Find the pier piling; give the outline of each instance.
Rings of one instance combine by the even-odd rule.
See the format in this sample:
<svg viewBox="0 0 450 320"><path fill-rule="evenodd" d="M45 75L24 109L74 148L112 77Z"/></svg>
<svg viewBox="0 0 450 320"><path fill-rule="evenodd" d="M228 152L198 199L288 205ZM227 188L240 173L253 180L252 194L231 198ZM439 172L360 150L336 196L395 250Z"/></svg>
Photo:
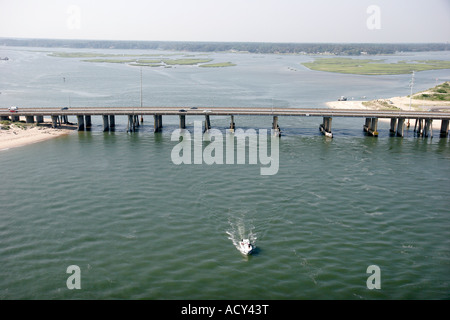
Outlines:
<svg viewBox="0 0 450 320"><path fill-rule="evenodd" d="M84 130L85 127L84 122L84 117L82 115L78 115L77 117L78 127L78 131L80 131ZM52 118L53 120L53 115Z"/></svg>
<svg viewBox="0 0 450 320"><path fill-rule="evenodd" d="M58 116L53 116L52 114L51 118L52 122L52 128L57 128L58 124Z"/></svg>
<svg viewBox="0 0 450 320"><path fill-rule="evenodd" d="M85 115L85 125L86 129L90 129L92 126L92 122L91 115Z"/></svg>
<svg viewBox="0 0 450 320"><path fill-rule="evenodd" d="M390 123L390 130L389 130L391 135L394 135L396 133L397 119L398 118L391 118Z"/></svg>
<svg viewBox="0 0 450 320"><path fill-rule="evenodd" d="M404 135L405 119L406 118L398 118L397 132L396 135L400 137L403 137Z"/></svg>
<svg viewBox="0 0 450 320"><path fill-rule="evenodd" d="M320 126L320 130L325 136L329 137L333 137L333 135L331 131L332 118L330 117L323 117L323 122Z"/></svg>
<svg viewBox="0 0 450 320"><path fill-rule="evenodd" d="M184 115L179 115L180 121L180 129L185 129L186 127L186 116Z"/></svg>
<svg viewBox="0 0 450 320"><path fill-rule="evenodd" d="M109 119L108 115L104 115L102 116L103 120L103 132L109 131Z"/></svg>
<svg viewBox="0 0 450 320"><path fill-rule="evenodd" d="M115 117L114 115L110 115L109 118L109 124L110 130L114 130L115 126Z"/></svg>
<svg viewBox="0 0 450 320"><path fill-rule="evenodd" d="M230 132L234 132L235 130L235 128L234 115L231 115L230 130Z"/></svg>
<svg viewBox="0 0 450 320"><path fill-rule="evenodd" d="M426 119L425 122L424 133L424 137L428 137L432 138L433 137L432 132L432 119Z"/></svg>
<svg viewBox="0 0 450 320"><path fill-rule="evenodd" d="M441 126L440 133L440 137L445 138L448 136L449 126L449 120L441 120Z"/></svg>
<svg viewBox="0 0 450 320"><path fill-rule="evenodd" d="M207 130L211 129L211 126L210 119L209 115L205 115L205 121L204 132L209 131Z"/></svg>
<svg viewBox="0 0 450 320"><path fill-rule="evenodd" d="M162 129L162 115L154 115L154 132L160 132Z"/></svg>

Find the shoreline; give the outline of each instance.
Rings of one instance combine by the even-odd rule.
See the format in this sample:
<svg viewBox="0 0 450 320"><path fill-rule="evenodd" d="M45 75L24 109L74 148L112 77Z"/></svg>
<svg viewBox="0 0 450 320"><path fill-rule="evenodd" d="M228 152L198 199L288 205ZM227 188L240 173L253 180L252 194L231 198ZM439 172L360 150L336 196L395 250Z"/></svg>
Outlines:
<svg viewBox="0 0 450 320"><path fill-rule="evenodd" d="M7 125L0 125L0 152L14 148L36 143L67 135L76 131L76 126L64 125L59 128L51 128L52 124L50 120L44 118L44 123L38 124L27 124L20 121L20 125L13 123Z"/></svg>
<svg viewBox="0 0 450 320"><path fill-rule="evenodd" d="M394 110L398 109L408 111L410 110L415 111L429 111L446 110L450 113L450 101L444 101L418 100L412 99L410 104L410 98L406 96L401 97L394 97L387 99L380 99L367 101L367 100L334 101L326 102L326 107L333 109L369 110ZM432 124L432 129L440 129L441 124L441 120L434 120ZM384 118L380 118L379 121L386 122L390 122L390 119ZM410 126L415 125L415 119L410 119Z"/></svg>

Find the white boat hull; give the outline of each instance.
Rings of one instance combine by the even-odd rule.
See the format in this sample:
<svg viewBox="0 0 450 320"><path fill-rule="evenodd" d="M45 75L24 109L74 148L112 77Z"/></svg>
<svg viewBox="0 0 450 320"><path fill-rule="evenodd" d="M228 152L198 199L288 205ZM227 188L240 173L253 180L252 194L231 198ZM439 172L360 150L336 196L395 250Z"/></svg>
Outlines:
<svg viewBox="0 0 450 320"><path fill-rule="evenodd" d="M250 255L253 251L254 250L254 246L248 241L250 240L245 239L241 241L240 240L239 246L239 250L240 250L242 254L246 255Z"/></svg>

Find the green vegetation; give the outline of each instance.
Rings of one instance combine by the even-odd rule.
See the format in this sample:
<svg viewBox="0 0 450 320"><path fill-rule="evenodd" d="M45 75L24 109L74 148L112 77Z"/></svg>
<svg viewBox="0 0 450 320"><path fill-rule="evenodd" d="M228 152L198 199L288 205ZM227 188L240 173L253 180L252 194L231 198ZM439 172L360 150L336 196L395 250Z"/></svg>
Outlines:
<svg viewBox="0 0 450 320"><path fill-rule="evenodd" d="M401 110L401 108L397 107L385 100L374 100L370 101L366 101L362 102L363 105L370 108L378 110L385 110L394 111Z"/></svg>
<svg viewBox="0 0 450 320"><path fill-rule="evenodd" d="M174 59L172 60L163 60L163 62L167 65L197 65L197 64L210 62L213 60L211 59Z"/></svg>
<svg viewBox="0 0 450 320"><path fill-rule="evenodd" d="M203 64L198 66L201 67L214 68L221 67L228 67L235 66L237 65L230 62L225 62L223 63L219 63Z"/></svg>
<svg viewBox="0 0 450 320"><path fill-rule="evenodd" d="M7 120L4 120L0 121L0 128L3 130L8 130L10 129L11 121Z"/></svg>
<svg viewBox="0 0 450 320"><path fill-rule="evenodd" d="M442 101L450 101L450 82L443 82L445 83L435 86L435 87L420 93L414 94L412 98L418 100Z"/></svg>
<svg viewBox="0 0 450 320"><path fill-rule="evenodd" d="M225 51L259 53L292 54L332 54L330 55L392 54L399 52L447 51L450 49L449 43L280 43L246 42L195 42L173 41L130 41L108 40L72 40L50 39L24 39L0 38L0 44L4 46L36 47L51 48L61 48L118 49L161 50L191 52L221 52Z"/></svg>
<svg viewBox="0 0 450 320"><path fill-rule="evenodd" d="M83 60L81 61L87 62L104 63L129 63L136 62L136 60L130 59L103 59L97 58L99 59L89 59Z"/></svg>
<svg viewBox="0 0 450 320"><path fill-rule="evenodd" d="M450 61L436 60L425 60L409 62L401 61L398 63L383 63L384 60L366 59L338 58L324 58L302 64L311 70L351 74L372 75L382 75L405 74L410 73L413 71L419 71L443 69L450 69Z"/></svg>

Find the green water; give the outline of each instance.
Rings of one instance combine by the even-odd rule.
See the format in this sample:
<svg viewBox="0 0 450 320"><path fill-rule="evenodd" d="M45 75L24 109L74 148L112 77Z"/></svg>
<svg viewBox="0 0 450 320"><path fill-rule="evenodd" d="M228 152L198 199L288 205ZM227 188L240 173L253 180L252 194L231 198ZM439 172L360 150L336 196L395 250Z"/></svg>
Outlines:
<svg viewBox="0 0 450 320"><path fill-rule="evenodd" d="M324 138L317 129L321 119L280 117L280 125L285 133L279 144L279 169L276 175L262 176L259 164L205 165L174 165L170 154L177 142L171 141L171 132L177 128L177 118L163 117L163 133L152 133L153 119L147 118L138 133L126 133L126 119L117 119L117 132L102 133L99 119L91 132L80 132L32 145L0 151L1 182L0 187L0 299L449 299L450 271L450 203L448 194L450 185L450 150L448 138L418 139L410 129L405 138L388 137L388 123L379 123L379 138L365 136L362 130L363 119L334 119L333 124L335 139ZM270 118L235 117L236 125L254 129L270 127ZM69 275L66 270L72 264L80 267L81 289L68 290L66 283ZM242 237L250 237L256 245L256 252L248 257L243 256L234 245ZM366 271L371 264L379 267L381 288L369 290L366 283L369 275ZM225 130L229 118L213 118L213 126ZM192 121L188 120L188 129L192 131Z"/></svg>
<svg viewBox="0 0 450 320"><path fill-rule="evenodd" d="M258 165L174 165L170 159L170 151L175 144L168 134L76 133L67 137L4 152L1 156L2 175L1 270L1 297L33 299L103 298L185 299L272 299L449 298L449 203L448 199L450 150L447 139L435 140L353 137L330 140L320 136L297 136L282 138L280 145L280 170L275 176L260 176ZM243 257L233 244L233 239L251 235L258 249L253 256ZM82 290L73 291L66 288L66 268L72 264L80 266ZM368 265L378 265L381 270L381 289L371 291L366 286Z"/></svg>

